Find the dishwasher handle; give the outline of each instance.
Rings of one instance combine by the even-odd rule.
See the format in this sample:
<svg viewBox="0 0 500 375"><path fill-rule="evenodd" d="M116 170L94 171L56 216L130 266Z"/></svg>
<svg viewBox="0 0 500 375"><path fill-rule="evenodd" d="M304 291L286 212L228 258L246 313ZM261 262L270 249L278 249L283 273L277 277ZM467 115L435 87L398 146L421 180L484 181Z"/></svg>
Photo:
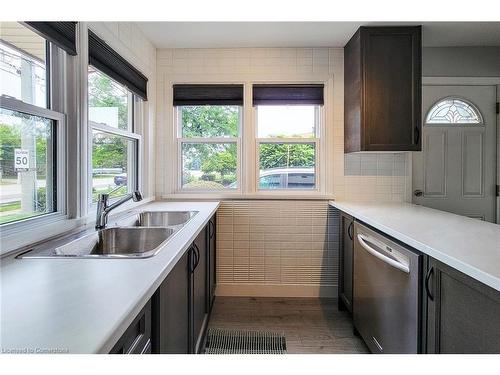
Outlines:
<svg viewBox="0 0 500 375"><path fill-rule="evenodd" d="M399 270L409 274L410 272L409 266L392 259L376 250L371 247L365 242L370 240L365 236L361 234L357 234L358 241L361 245L366 251L380 260Z"/></svg>

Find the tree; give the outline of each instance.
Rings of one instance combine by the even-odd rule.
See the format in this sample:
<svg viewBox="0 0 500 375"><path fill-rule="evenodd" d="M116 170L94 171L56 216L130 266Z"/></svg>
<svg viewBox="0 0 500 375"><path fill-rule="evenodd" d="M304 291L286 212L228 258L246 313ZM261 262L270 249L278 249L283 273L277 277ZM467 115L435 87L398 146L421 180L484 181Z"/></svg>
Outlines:
<svg viewBox="0 0 500 375"><path fill-rule="evenodd" d="M128 113L127 92L116 84L112 79L105 75L98 72L93 72L89 74L89 107L114 107L118 108L118 127L122 129L127 129L128 125ZM126 144L122 138L116 136L106 137L94 136L93 142L92 161L93 168L119 168L126 169Z"/></svg>
<svg viewBox="0 0 500 375"><path fill-rule="evenodd" d="M128 125L128 106L127 104L128 96L126 91L118 86L112 79L105 75L98 72L91 72L89 75L88 92L89 90L89 107L111 107L118 108L118 127L122 129L127 129Z"/></svg>
<svg viewBox="0 0 500 375"><path fill-rule="evenodd" d="M122 170L126 170L126 145L124 140L118 137L104 137L94 136L92 158L92 164L93 168L122 168Z"/></svg>
<svg viewBox="0 0 500 375"><path fill-rule="evenodd" d="M232 144L224 151L216 153L202 162L201 170L206 173L216 172L220 173L222 181L224 180L224 176L230 173L235 173L236 165L237 164L236 157L236 148L234 144Z"/></svg>
<svg viewBox="0 0 500 375"><path fill-rule="evenodd" d="M232 106L186 106L182 108L182 123L183 137L187 138L196 137L238 137L239 110L238 107Z"/></svg>
<svg viewBox="0 0 500 375"><path fill-rule="evenodd" d="M239 124L239 108L235 106L183 106L181 111L182 125L182 135L184 138L209 137L237 137ZM199 168L204 161L212 157L214 153L214 145L206 144L193 144L183 149L183 156L187 162L186 167L190 169L194 167ZM212 170L221 173L217 169Z"/></svg>
<svg viewBox="0 0 500 375"><path fill-rule="evenodd" d="M278 144L272 143L267 144L265 143L260 145L260 169L280 168L303 167L313 167L315 162L315 152L313 144Z"/></svg>

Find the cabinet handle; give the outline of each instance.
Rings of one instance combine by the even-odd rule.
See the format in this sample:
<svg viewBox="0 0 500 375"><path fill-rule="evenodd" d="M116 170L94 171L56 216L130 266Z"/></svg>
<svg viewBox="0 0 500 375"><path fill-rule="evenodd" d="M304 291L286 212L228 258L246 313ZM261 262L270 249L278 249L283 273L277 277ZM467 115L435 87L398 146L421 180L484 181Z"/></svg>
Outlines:
<svg viewBox="0 0 500 375"><path fill-rule="evenodd" d="M197 257L197 253L195 247L196 245L193 243L190 250L191 252L191 257L190 272L193 273L195 269L198 262Z"/></svg>
<svg viewBox="0 0 500 375"><path fill-rule="evenodd" d="M209 239L212 239L215 232L214 227L214 225L211 219L209 222Z"/></svg>
<svg viewBox="0 0 500 375"><path fill-rule="evenodd" d="M347 232L348 232L348 235L351 241L353 240L353 223L354 223L352 220L350 224L349 224Z"/></svg>
<svg viewBox="0 0 500 375"><path fill-rule="evenodd" d="M193 270L194 271L197 267L199 263L200 254L199 249L196 244L193 244L193 245L195 252L195 260L196 258L195 264Z"/></svg>
<svg viewBox="0 0 500 375"><path fill-rule="evenodd" d="M373 256L377 258L383 262L405 273L410 274L409 264L405 264L391 258L385 255L369 246L367 242L371 243L370 237L362 234L358 234L357 236L359 244L361 245L363 249Z"/></svg>
<svg viewBox="0 0 500 375"><path fill-rule="evenodd" d="M428 298L432 301L434 301L434 297L431 293L429 285L429 281L434 271L432 266L427 272L425 279L425 287Z"/></svg>
<svg viewBox="0 0 500 375"><path fill-rule="evenodd" d="M415 144L419 145L420 135L420 131L418 127L419 126L415 126L414 131L414 135L415 141L414 139Z"/></svg>

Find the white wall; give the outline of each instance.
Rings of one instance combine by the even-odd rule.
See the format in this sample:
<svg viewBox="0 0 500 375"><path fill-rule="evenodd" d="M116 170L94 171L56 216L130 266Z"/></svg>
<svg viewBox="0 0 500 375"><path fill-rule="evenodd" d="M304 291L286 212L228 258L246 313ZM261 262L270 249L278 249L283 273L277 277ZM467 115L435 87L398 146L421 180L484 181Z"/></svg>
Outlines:
<svg viewBox="0 0 500 375"><path fill-rule="evenodd" d="M143 120L142 129L137 130L143 136L142 164L142 190L144 197L154 197L154 181L155 159L154 155L155 139L156 103L156 48L146 37L138 27L133 22L91 22L87 25L94 32L148 78L148 100L144 103L142 116Z"/></svg>
<svg viewBox="0 0 500 375"><path fill-rule="evenodd" d="M500 77L500 47L427 47L422 49L422 75L429 77L433 76L448 77Z"/></svg>

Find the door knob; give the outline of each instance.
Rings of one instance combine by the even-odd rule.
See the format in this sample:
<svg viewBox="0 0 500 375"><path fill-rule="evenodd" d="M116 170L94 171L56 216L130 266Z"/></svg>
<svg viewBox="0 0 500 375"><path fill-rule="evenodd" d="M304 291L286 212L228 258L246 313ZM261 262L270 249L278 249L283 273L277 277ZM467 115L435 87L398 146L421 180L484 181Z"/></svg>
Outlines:
<svg viewBox="0 0 500 375"><path fill-rule="evenodd" d="M416 197L420 197L424 195L423 194L422 190L416 189L418 190L414 190L414 194Z"/></svg>

